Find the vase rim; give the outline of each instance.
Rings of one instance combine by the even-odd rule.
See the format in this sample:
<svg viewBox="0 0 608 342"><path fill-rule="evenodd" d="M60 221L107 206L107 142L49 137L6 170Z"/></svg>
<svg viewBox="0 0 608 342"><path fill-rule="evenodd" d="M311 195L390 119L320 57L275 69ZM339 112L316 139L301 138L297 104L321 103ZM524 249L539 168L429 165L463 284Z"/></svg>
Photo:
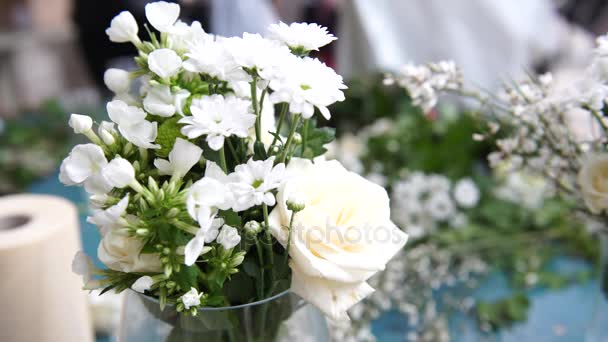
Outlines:
<svg viewBox="0 0 608 342"><path fill-rule="evenodd" d="M267 298L253 302L249 303L231 306L215 307L199 307L198 310L199 312L204 311L218 311L233 310L242 309L259 305L267 303L280 298L284 296L289 294L292 290L288 289L277 294ZM127 289L138 295L152 302L159 303L159 299L148 295L137 292L131 289ZM168 307L174 307L174 304L167 304Z"/></svg>

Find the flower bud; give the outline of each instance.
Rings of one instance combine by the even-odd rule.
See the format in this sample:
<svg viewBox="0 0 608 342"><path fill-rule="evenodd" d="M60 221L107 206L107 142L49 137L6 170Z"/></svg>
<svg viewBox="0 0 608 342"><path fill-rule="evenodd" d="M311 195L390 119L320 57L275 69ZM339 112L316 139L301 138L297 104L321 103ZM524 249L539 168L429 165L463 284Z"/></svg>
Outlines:
<svg viewBox="0 0 608 342"><path fill-rule="evenodd" d="M296 144L301 144L302 142L302 137L299 133L295 132L297 133L294 133L293 138L293 142Z"/></svg>
<svg viewBox="0 0 608 342"><path fill-rule="evenodd" d="M127 11L123 11L112 19L110 27L106 31L106 33L109 37L110 41L118 43L131 42L139 42L139 39L137 35L138 31L137 23L135 19L131 13Z"/></svg>
<svg viewBox="0 0 608 342"><path fill-rule="evenodd" d="M88 116L84 115L76 114L71 114L69 121L69 126L73 129L76 134L82 134L91 130L93 123L92 118Z"/></svg>
<svg viewBox="0 0 608 342"><path fill-rule="evenodd" d="M287 203L287 208L295 213L302 211L305 207L305 202L306 202L304 198L298 195L293 195L287 200L286 205Z"/></svg>
<svg viewBox="0 0 608 342"><path fill-rule="evenodd" d="M110 90L116 94L121 94L128 93L130 89L131 84L130 79L129 72L121 69L113 68L109 68L104 74L104 83Z"/></svg>
<svg viewBox="0 0 608 342"><path fill-rule="evenodd" d="M244 225L244 229L246 233L253 235L255 235L259 233L261 231L262 227L260 223L256 221L249 221Z"/></svg>
<svg viewBox="0 0 608 342"><path fill-rule="evenodd" d="M98 133L103 142L107 145L113 145L115 142L115 136L117 133L114 127L114 122L102 121L99 126L98 131Z"/></svg>
<svg viewBox="0 0 608 342"><path fill-rule="evenodd" d="M243 253L237 253L232 259L230 263L230 267L235 268L239 266L244 260L245 254Z"/></svg>
<svg viewBox="0 0 608 342"><path fill-rule="evenodd" d="M144 228L141 228L136 230L136 235L141 236L147 236L149 234L149 230Z"/></svg>

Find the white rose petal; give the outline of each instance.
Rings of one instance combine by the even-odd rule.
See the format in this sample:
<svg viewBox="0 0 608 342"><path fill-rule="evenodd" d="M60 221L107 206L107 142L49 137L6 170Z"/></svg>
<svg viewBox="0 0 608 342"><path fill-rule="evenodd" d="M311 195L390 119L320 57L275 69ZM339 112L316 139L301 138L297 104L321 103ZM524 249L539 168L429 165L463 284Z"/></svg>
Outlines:
<svg viewBox="0 0 608 342"><path fill-rule="evenodd" d="M303 298L319 307L331 319L337 320L346 318L346 311L373 290L366 282L372 275L384 268L386 264L405 244L407 236L390 221L389 197L384 189L356 174L348 171L339 162L319 160L314 162L294 157L285 170L289 177L279 188L276 206L270 214L269 221L271 232L284 246L287 242L289 222L292 216L285 201L293 194L302 194L308 200L304 209L295 215L290 250L292 277L292 290Z"/></svg>
<svg viewBox="0 0 608 342"><path fill-rule="evenodd" d="M98 257L106 266L113 270L127 273L142 272L162 272L162 265L157 254L140 253L143 247L143 241L137 238L125 236L117 231L109 231L102 239L98 248Z"/></svg>
<svg viewBox="0 0 608 342"><path fill-rule="evenodd" d="M608 211L608 154L596 154L587 156L578 175L578 184L580 188L586 205L592 213L597 214Z"/></svg>
<svg viewBox="0 0 608 342"><path fill-rule="evenodd" d="M175 51L168 49L164 48L155 50L148 55L148 65L149 69L161 78L166 79L171 77L177 74L180 70L182 65L182 61Z"/></svg>
<svg viewBox="0 0 608 342"><path fill-rule="evenodd" d="M93 121L91 117L85 115L75 114L71 114L68 124L73 129L76 134L82 134L91 130L93 123Z"/></svg>
<svg viewBox="0 0 608 342"><path fill-rule="evenodd" d="M115 17L113 19L111 22L111 26L106 30L106 34L110 37L108 38L113 42L119 43L130 42L139 42L138 33L138 28L137 23L135 19L131 13L127 11L123 11Z"/></svg>
<svg viewBox="0 0 608 342"><path fill-rule="evenodd" d="M160 1L156 2L150 3L145 6L145 10L146 18L154 28L160 32L165 32L167 33L171 31L179 16L180 12L180 7L178 4L165 2L166 1Z"/></svg>

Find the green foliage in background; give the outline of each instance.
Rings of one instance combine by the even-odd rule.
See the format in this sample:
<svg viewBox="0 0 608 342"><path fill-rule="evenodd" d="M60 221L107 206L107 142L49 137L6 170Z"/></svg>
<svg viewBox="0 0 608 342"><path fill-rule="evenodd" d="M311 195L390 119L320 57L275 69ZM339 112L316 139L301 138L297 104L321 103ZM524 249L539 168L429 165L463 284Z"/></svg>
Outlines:
<svg viewBox="0 0 608 342"><path fill-rule="evenodd" d="M573 213L575 206L562 200L545 199L538 208L530 208L518 203L498 198L495 192L508 174L496 176L487 165L487 157L494 145L493 141L474 141L472 135L480 131L479 113L462 112L452 107L445 107L434 113L424 113L411 105L407 95L401 91L385 87L378 76L348 84L347 102L335 106L334 122L340 134L347 132L363 132L365 127L382 118L390 118L390 128L382 133L365 136L365 151L360 158L364 169L363 174L380 173L387 178L387 188L390 194L391 185L415 171L445 175L454 181L466 177L472 178L481 191L481 200L477 206L467 212L468 224L457 229L447 226L421 239L409 242L406 249L419 244L434 244L440 249L449 250L456 259L473 255L478 256L493 268L493 272L500 272L505 275L512 290L512 295L493 301L479 302L473 311L481 323L496 329L526 320L529 305L528 290L541 287L554 289L587 280L594 275L596 268L573 274L565 274L555 267L556 261L564 257L570 257L595 266L599 257L599 245Z"/></svg>

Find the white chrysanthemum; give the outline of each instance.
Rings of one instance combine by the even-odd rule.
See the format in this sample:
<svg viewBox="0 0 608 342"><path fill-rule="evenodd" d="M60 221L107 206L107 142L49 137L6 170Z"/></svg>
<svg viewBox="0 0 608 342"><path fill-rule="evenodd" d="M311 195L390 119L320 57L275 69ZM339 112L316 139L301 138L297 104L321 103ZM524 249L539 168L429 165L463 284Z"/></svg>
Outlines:
<svg viewBox="0 0 608 342"><path fill-rule="evenodd" d="M314 23L293 23L289 25L282 22L278 24L273 24L269 26L270 38L277 39L293 49L303 49L307 51L317 50L321 47L326 45L337 39L337 38L328 32L327 28Z"/></svg>
<svg viewBox="0 0 608 342"><path fill-rule="evenodd" d="M235 196L235 204L233 208L236 211L242 211L263 203L270 206L275 205L275 199L274 195L271 191L279 187L283 181L285 176L285 164L281 163L274 166L274 156L264 161L255 161L251 159L245 164L238 165L235 169L233 183L230 184Z"/></svg>
<svg viewBox="0 0 608 342"><path fill-rule="evenodd" d="M255 69L260 77L265 80L269 80L277 76L279 72L279 65L287 58L292 55L288 48L277 41L267 39L258 34L243 33L243 37L234 37L223 39L222 42L229 53L237 64L242 67L248 69Z"/></svg>
<svg viewBox="0 0 608 342"><path fill-rule="evenodd" d="M214 78L228 82L249 81L249 76L233 58L226 48L222 40L215 41L211 39L195 44L185 56L189 58L183 64L184 69L188 71L206 74Z"/></svg>
<svg viewBox="0 0 608 342"><path fill-rule="evenodd" d="M467 178L468 179L463 179L456 183L453 192L454 198L459 205L464 208L472 208L476 206L479 200L480 196L479 190L475 184L472 180Z"/></svg>
<svg viewBox="0 0 608 342"><path fill-rule="evenodd" d="M243 138L247 137L249 128L253 126L256 119L255 115L250 113L249 106L250 102L231 96L213 95L204 97L197 101L193 101L191 108L192 116L182 118L178 122L185 125L181 130L182 134L191 139L206 135L206 140L210 148L217 151L223 147L225 137L236 136Z"/></svg>
<svg viewBox="0 0 608 342"><path fill-rule="evenodd" d="M290 106L290 113L302 114L303 118L310 118L314 113L314 107L317 107L323 116L328 119L330 118L330 113L327 107L332 104L338 101L343 101L345 98L342 90L348 88L344 85L342 77L333 70L317 59L307 58L292 57L285 59L281 67L280 77L272 80L269 85L274 92L271 94L270 98L273 103L287 102Z"/></svg>

